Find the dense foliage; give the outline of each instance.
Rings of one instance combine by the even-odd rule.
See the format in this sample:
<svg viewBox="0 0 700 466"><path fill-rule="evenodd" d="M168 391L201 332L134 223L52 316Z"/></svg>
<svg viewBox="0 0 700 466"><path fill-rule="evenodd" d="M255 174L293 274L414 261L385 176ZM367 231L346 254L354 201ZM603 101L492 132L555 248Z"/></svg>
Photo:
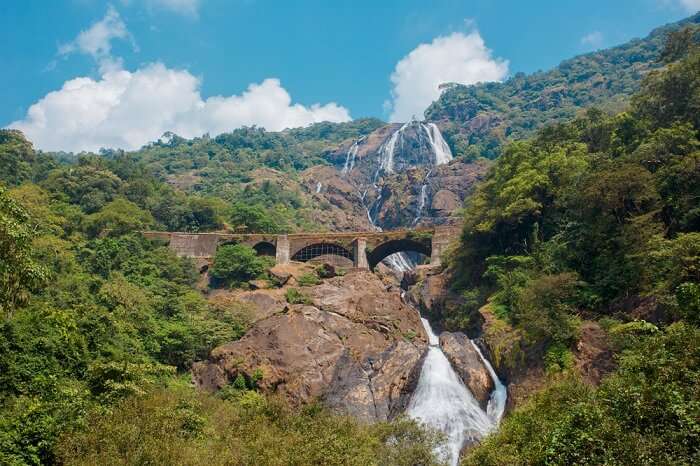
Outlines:
<svg viewBox="0 0 700 466"><path fill-rule="evenodd" d="M351 418L332 415L317 405L308 406L301 410L291 410L278 400L269 400L254 391L235 391L224 400L209 396L195 395L191 390L173 389L165 391L157 391L146 397L129 399L119 405L109 417L94 417L88 420L88 429L64 436L58 449L61 460L68 464L85 465L103 464L122 465L145 464L230 465L310 465L314 464L337 465L436 465L431 451L438 437L417 428L416 424L405 420L367 425Z"/></svg>
<svg viewBox="0 0 700 466"><path fill-rule="evenodd" d="M633 99L630 111L611 116L593 108L570 123L554 125L540 131L534 139L508 145L483 184L466 204L464 232L453 262L455 276L465 298L462 308L442 317L447 326L467 326L487 299L497 318L519 331L530 354L538 351L549 370L566 371L581 319L598 319L617 346L619 368L595 390L568 375L541 394L506 420L501 430L464 461L469 464L696 464L700 459L700 394L697 383L700 365L700 188L700 119L700 48L687 41L682 54L673 39L668 45L679 60L648 76ZM634 309L641 302L649 303L646 308Z"/></svg>
<svg viewBox="0 0 700 466"><path fill-rule="evenodd" d="M530 75L519 73L502 83L486 83L469 86L457 84L445 84L442 96L425 111L426 119L440 122L447 139L456 155L472 158L484 156L494 158L500 155L505 142L531 136L539 129L552 123L568 121L589 106L598 106L606 110L620 111L625 107L631 95L638 91L643 78L651 71L661 66L660 59L672 59L679 54L673 50L664 48L667 34L690 24L700 23L700 13L686 20L654 30L646 39L637 39L620 46L583 55L564 61L555 69ZM677 37L678 42L689 41L689 37Z"/></svg>
<svg viewBox="0 0 700 466"><path fill-rule="evenodd" d="M700 460L700 394L696 381L700 378L700 330L694 326L676 323L661 331L652 326L651 335L633 334L621 356L619 369L595 390L573 378L566 378L555 383L505 420L498 434L490 438L463 461L462 465L521 465L544 464L564 465L583 464L629 464L644 465L673 464L698 464Z"/></svg>
<svg viewBox="0 0 700 466"><path fill-rule="evenodd" d="M239 191L247 202L195 193L152 177L150 160L125 153L52 157L34 151L30 143L17 131L0 130L0 425L0 464L13 466L43 464L350 464L433 464L432 449L438 438L406 420L367 426L316 407L294 410L255 392L254 381L236 380L221 398L195 392L188 382L187 372L194 361L204 359L214 347L241 337L249 325L250 311L235 300L207 300L201 292L200 276L191 260L176 257L165 244L144 239L137 231L151 228L196 231L220 228L227 222L233 229L257 229L270 232L296 225L285 213L295 213L294 195L271 183ZM211 268L214 286L237 286L264 275L270 258L258 256L254 249L240 245L221 246ZM352 137L372 122L360 122L342 127L326 124L288 132L298 138ZM243 129L240 133L257 135L256 144L284 136ZM276 203L291 201L282 208Z"/></svg>

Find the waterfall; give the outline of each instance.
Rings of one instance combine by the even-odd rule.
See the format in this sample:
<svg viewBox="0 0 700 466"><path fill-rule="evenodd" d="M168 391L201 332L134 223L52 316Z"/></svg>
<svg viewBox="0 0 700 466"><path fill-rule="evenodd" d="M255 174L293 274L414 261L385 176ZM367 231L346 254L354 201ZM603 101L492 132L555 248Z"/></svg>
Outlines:
<svg viewBox="0 0 700 466"><path fill-rule="evenodd" d="M420 317L429 339L429 349L422 366L417 387L408 405L407 413L411 417L443 432L447 438L447 448L437 452L441 459L454 466L458 463L460 452L467 440L477 441L496 427L496 422L482 410L477 401L454 370L439 345L439 340L433 331L427 319Z"/></svg>
<svg viewBox="0 0 700 466"><path fill-rule="evenodd" d="M423 184L421 187L421 190L418 202L417 210L415 219L414 219L412 224L415 225L417 224L421 217L423 209L424 209L427 195L427 184Z"/></svg>
<svg viewBox="0 0 700 466"><path fill-rule="evenodd" d="M385 173L393 173L394 169L394 156L397 144L400 140L403 146L403 133L410 124L410 122L404 124L397 130L392 133L388 140L383 143L378 150L379 160L379 165L377 170L375 173L375 182L382 170Z"/></svg>
<svg viewBox="0 0 700 466"><path fill-rule="evenodd" d="M346 174L353 169L355 162L356 157L359 150L359 145L367 136L363 136L353 143L349 149L346 154L346 158L344 166L342 170L342 174Z"/></svg>
<svg viewBox="0 0 700 466"><path fill-rule="evenodd" d="M422 128L424 129L427 135L435 157L435 165L439 165L447 163L453 159L453 157L449 146L444 139L439 129L435 123L429 123L425 124L421 123Z"/></svg>
<svg viewBox="0 0 700 466"><path fill-rule="evenodd" d="M494 389L491 394L487 407L487 414L497 426L499 424L504 412L507 398L507 389L501 382L491 364L484 356L479 346L472 340L470 340L472 345L478 353L482 362L483 362L494 384Z"/></svg>
<svg viewBox="0 0 700 466"><path fill-rule="evenodd" d="M374 176L374 181L376 181L381 173L394 173L394 158L397 148L397 146L401 148L404 144L404 134L407 128L411 126L418 125L418 130L416 134L420 145L425 143L422 134L423 132L427 137L427 144L430 148L434 156L433 165L441 165L447 163L453 159L449 146L444 139L439 129L435 123L425 123L414 121L405 123L395 131L391 135L379 148L377 152L378 156L378 166ZM346 167L348 166L349 161L352 157L353 163L355 156L350 154L353 151L354 145L348 152L346 159ZM343 173L348 172L345 167Z"/></svg>
<svg viewBox="0 0 700 466"><path fill-rule="evenodd" d="M315 193L320 193L322 188L322 184L321 182L317 182L316 189Z"/></svg>

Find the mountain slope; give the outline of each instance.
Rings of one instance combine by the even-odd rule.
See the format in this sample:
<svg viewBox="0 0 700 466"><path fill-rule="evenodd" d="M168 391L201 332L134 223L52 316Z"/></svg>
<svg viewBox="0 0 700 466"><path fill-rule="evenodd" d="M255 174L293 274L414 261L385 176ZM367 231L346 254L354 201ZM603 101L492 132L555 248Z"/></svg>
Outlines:
<svg viewBox="0 0 700 466"><path fill-rule="evenodd" d="M565 61L552 70L528 75L519 73L503 83L485 83L469 86L454 83L446 85L441 97L426 110L425 119L439 124L456 156L483 157L494 158L499 155L504 142L529 137L538 129L548 124L569 120L583 108L598 106L606 110L619 111L625 108L631 95L637 91L644 76L650 71L662 67L660 56L668 33L690 24L700 24L700 13L684 20L655 29L645 39L636 39L619 46L579 56Z"/></svg>

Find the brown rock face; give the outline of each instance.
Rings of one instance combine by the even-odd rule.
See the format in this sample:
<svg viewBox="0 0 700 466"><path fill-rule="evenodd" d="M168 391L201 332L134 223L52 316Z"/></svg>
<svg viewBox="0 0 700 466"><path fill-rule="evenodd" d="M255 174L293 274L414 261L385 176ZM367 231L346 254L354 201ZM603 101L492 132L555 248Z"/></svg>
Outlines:
<svg viewBox="0 0 700 466"><path fill-rule="evenodd" d="M478 353L466 335L460 332L453 333L449 332L442 332L439 338L441 348L457 373L477 400L483 409L486 409L491 393L494 388L494 384L486 367L483 363Z"/></svg>
<svg viewBox="0 0 700 466"><path fill-rule="evenodd" d="M441 189L434 195L431 207L434 210L439 212L444 215L448 215L462 205L458 195L449 190Z"/></svg>
<svg viewBox="0 0 700 466"><path fill-rule="evenodd" d="M598 385L605 375L613 371L615 367L612 350L606 332L595 322L587 321L582 323L580 330L580 336L579 340L576 344L574 353L575 365L585 381L593 385Z"/></svg>
<svg viewBox="0 0 700 466"><path fill-rule="evenodd" d="M258 383L263 392L282 394L295 404L321 399L330 407L369 421L386 420L403 411L417 381L427 341L417 312L401 302L398 290L388 291L383 283L369 272L357 272L326 280L322 284L301 289L310 299L312 305L288 305L285 312L273 314L255 324L242 339L213 349L208 360L194 365L192 371L195 386L208 390L216 390L225 386L240 373L250 379L257 370L264 375ZM274 290L260 290L255 293L266 293Z"/></svg>

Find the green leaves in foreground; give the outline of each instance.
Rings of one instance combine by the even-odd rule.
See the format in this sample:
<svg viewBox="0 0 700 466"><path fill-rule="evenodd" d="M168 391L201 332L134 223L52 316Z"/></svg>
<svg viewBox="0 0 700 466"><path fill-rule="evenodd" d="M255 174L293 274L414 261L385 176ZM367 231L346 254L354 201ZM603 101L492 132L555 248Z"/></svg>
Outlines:
<svg viewBox="0 0 700 466"><path fill-rule="evenodd" d="M634 327L627 342L630 347L621 354L619 370L595 390L574 379L566 379L551 386L508 417L497 434L489 438L463 461L462 465L518 465L543 464L562 465L583 464L598 465L603 464L618 465L697 464L700 460L700 389L697 382L700 378L700 330L692 325L677 322L664 331L640 332Z"/></svg>
<svg viewBox="0 0 700 466"><path fill-rule="evenodd" d="M418 427L414 422L402 418L391 423L365 424L351 418L333 414L315 404L301 409L291 409L278 400L269 400L258 393L244 390L237 396L224 400L209 395L197 394L188 389L171 389L157 391L147 396L125 400L108 416L94 415L87 420L85 429L65 434L58 447L59 460L66 464L79 465L109 464L114 465L154 464L221 465L407 465L436 465L432 451L440 437Z"/></svg>

